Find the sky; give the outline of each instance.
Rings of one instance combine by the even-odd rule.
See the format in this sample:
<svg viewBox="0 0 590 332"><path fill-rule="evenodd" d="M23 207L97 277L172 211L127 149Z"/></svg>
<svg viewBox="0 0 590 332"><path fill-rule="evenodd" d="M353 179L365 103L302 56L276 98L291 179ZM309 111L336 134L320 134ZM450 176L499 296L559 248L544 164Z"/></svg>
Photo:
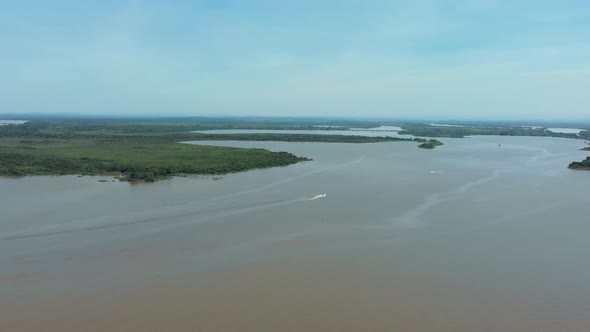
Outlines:
<svg viewBox="0 0 590 332"><path fill-rule="evenodd" d="M471 0L467 1L421 0L408 1L296 0L256 0L130 1L0 0L0 113L58 113L124 115L229 115L480 119L590 119L590 0Z"/></svg>

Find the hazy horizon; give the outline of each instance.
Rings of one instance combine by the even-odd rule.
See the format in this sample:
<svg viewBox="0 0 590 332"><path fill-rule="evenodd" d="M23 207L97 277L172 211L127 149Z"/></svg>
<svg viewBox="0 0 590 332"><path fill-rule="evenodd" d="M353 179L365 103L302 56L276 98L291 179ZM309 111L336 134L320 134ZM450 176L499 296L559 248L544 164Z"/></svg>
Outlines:
<svg viewBox="0 0 590 332"><path fill-rule="evenodd" d="M307 115L297 116L242 114L243 115L221 114L153 114L147 113L125 114L91 114L69 113L0 113L0 120L25 120L48 119L142 119L150 120L167 119L201 119L206 120L229 119L229 120L248 119L255 121L273 121L277 122L286 121L297 121L314 123L331 122L347 122L403 123L451 123L464 124L481 122L482 123L510 123L526 125L559 124L574 126L590 126L590 116L575 118L566 118L557 116L544 118L536 117L521 118L517 117L489 117L485 118L481 117L420 117L402 116L396 117L351 115L347 116L329 115L331 116L315 116Z"/></svg>
<svg viewBox="0 0 590 332"><path fill-rule="evenodd" d="M110 1L93 4L61 0L49 2L34 0L0 4L0 24L5 34L1 34L0 87L4 93L0 101L0 114L38 114L171 117L192 116L324 117L378 119L529 121L567 121L590 120L590 101L587 97L587 88L590 84L590 48L586 40L590 33L590 3L575 0L560 2L527 0L508 4L493 0L461 1L325 1L318 3L310 0L277 2L265 0L245 1Z"/></svg>

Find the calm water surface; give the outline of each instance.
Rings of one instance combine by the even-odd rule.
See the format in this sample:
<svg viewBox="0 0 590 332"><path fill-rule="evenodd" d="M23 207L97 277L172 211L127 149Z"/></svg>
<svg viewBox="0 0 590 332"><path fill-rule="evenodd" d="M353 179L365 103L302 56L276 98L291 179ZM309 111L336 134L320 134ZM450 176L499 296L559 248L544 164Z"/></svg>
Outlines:
<svg viewBox="0 0 590 332"><path fill-rule="evenodd" d="M292 322L282 330L344 330L365 319L377 329L483 330L488 331L586 331L590 323L590 219L588 215L590 173L566 169L568 162L585 158L582 141L552 138L488 137L443 140L447 145L431 151L416 148L414 143L337 144L266 142L194 142L200 144L255 147L286 151L314 159L291 166L227 175L220 179L205 177L178 178L153 184L101 183L97 177L36 177L0 180L0 330L27 331L55 325L55 330L83 330L91 326L114 330L141 330L141 321L156 324L178 314L157 306L165 296L169 306L186 308L209 299L208 315L186 327L215 330L217 310L232 318L245 330L266 330L266 318L253 321L251 316L271 312L278 322ZM154 303L129 316L120 313L140 303ZM73 318L63 313L77 310L78 325L56 324ZM117 294L135 289L142 290L106 305ZM104 310L115 302L127 304L115 313ZM160 320L149 321L150 312L161 312ZM279 307L294 314L288 319L281 316ZM205 288L198 283L211 277L214 281ZM155 289L168 290L142 298ZM199 289L191 298L185 289ZM309 308L309 317L295 317ZM190 322L193 314L177 321ZM327 324L342 320L342 326ZM183 291L173 291L181 283ZM225 305L215 302L227 298Z"/></svg>

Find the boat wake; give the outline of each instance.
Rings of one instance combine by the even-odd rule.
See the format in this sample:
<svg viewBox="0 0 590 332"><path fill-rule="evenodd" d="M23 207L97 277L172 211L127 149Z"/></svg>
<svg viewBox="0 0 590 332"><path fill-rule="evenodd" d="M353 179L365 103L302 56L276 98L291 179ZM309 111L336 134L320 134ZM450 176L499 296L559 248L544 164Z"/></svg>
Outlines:
<svg viewBox="0 0 590 332"><path fill-rule="evenodd" d="M222 218L245 213L252 211L274 208L285 205L306 201L310 201L327 197L326 193L308 197L303 197L296 199L277 200L241 205L231 205L223 204L206 209L190 205L180 206L173 206L155 211L151 210L131 213L124 215L103 216L82 220L78 220L38 226L40 225L4 232L0 232L0 241L7 240L15 240L86 231L128 226L139 224L165 222L168 227L176 227L204 223Z"/></svg>
<svg viewBox="0 0 590 332"><path fill-rule="evenodd" d="M309 201L315 200L317 199L324 198L328 195L325 193L323 194L319 194L312 197L303 197L304 200Z"/></svg>

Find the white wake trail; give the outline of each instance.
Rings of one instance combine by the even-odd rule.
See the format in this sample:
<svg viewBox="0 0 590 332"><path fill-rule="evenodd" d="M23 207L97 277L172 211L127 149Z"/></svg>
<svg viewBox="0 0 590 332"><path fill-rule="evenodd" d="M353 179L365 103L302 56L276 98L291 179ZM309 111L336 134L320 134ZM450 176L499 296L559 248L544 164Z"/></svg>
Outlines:
<svg viewBox="0 0 590 332"><path fill-rule="evenodd" d="M306 201L310 201L322 198L324 198L328 195L325 193L324 194L320 194L310 198L305 198Z"/></svg>

